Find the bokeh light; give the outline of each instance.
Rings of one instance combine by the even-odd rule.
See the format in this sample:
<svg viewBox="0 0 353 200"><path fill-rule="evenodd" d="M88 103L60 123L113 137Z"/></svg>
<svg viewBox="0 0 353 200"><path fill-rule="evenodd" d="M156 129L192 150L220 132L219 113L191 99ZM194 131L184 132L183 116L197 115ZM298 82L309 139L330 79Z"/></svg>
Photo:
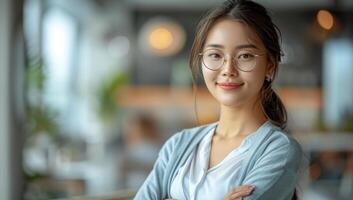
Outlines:
<svg viewBox="0 0 353 200"><path fill-rule="evenodd" d="M329 30L333 27L334 23L334 18L333 16L329 11L325 10L320 10L319 12L318 10L317 16L317 20L318 22L321 27L327 30Z"/></svg>
<svg viewBox="0 0 353 200"><path fill-rule="evenodd" d="M163 27L159 27L161 28L157 28L150 33L149 40L149 44L154 48L160 50L166 49L171 46L171 45L173 42L173 37L171 32L167 29Z"/></svg>
<svg viewBox="0 0 353 200"><path fill-rule="evenodd" d="M142 52L150 56L157 56L162 57L171 56L175 55L181 51L184 46L186 36L184 28L180 24L175 21L168 18L162 17L156 17L147 21L143 26L140 31L139 38L139 46Z"/></svg>

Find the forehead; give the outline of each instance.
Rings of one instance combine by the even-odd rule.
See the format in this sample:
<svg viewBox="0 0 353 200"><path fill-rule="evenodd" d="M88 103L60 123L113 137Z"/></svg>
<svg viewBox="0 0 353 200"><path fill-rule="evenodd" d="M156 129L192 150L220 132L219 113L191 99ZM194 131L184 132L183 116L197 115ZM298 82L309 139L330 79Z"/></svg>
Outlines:
<svg viewBox="0 0 353 200"><path fill-rule="evenodd" d="M211 28L208 33L206 39L204 47L207 48L207 45L215 45L213 44L224 46L225 49L231 50L240 45L252 44L259 49L264 49L262 42L253 30L242 22L230 19L225 18L217 21L215 23Z"/></svg>

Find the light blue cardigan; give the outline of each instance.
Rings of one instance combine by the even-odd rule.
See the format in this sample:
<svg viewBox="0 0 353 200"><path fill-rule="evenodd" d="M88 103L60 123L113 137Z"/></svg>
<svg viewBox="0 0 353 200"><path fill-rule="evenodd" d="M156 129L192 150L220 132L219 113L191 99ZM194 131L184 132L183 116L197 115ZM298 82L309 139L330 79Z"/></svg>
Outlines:
<svg viewBox="0 0 353 200"><path fill-rule="evenodd" d="M252 194L243 200L261 199L262 200L291 200L299 175L299 169L301 166L304 154L298 142L286 134L278 127L272 124L268 121L262 129L262 133L257 134L256 139L249 150L249 155L242 163L240 171L241 176L234 180L234 187L247 184L255 185L256 187ZM164 145L160 151L158 158L154 165L153 169L135 196L134 200L158 200L170 198L170 189L172 181L180 167L185 163L187 159L204 136L211 130L217 126L217 123L206 125L184 130L172 136Z"/></svg>

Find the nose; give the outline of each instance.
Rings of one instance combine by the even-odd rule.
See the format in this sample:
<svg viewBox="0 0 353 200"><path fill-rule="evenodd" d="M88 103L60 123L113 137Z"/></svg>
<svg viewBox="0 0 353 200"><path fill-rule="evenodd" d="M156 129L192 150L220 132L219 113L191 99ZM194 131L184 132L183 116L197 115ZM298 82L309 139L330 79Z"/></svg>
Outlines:
<svg viewBox="0 0 353 200"><path fill-rule="evenodd" d="M237 76L239 72L238 71L236 64L236 61L233 59L227 59L225 62L223 67L222 68L222 76Z"/></svg>

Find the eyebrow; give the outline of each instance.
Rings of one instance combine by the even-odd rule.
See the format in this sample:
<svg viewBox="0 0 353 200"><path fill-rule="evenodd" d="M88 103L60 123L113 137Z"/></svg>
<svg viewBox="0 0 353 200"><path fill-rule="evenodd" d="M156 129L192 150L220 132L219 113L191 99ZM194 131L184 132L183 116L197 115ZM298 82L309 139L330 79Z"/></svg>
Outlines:
<svg viewBox="0 0 353 200"><path fill-rule="evenodd" d="M238 49L251 48L258 49L257 46L256 46L252 44L241 44L243 45L239 45L234 48L236 49L240 50ZM223 45L215 44L210 44L205 47L211 47L224 49L224 46Z"/></svg>

